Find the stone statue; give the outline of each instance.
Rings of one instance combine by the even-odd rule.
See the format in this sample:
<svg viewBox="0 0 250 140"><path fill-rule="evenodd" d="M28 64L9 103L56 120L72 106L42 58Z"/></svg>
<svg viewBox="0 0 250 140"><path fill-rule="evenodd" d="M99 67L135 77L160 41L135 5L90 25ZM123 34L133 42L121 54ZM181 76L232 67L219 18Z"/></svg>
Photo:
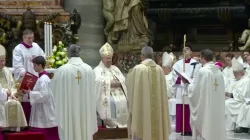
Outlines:
<svg viewBox="0 0 250 140"><path fill-rule="evenodd" d="M113 42L111 38L112 38L114 23L114 18L115 4L115 0L103 0L103 13L106 20L106 25L104 29L104 32L106 36L107 40L107 42L110 42L108 43L113 44Z"/></svg>
<svg viewBox="0 0 250 140"><path fill-rule="evenodd" d="M120 0L112 1L108 0L110 1L109 6L109 13L107 13L108 2L106 0L103 4L106 9L104 9L106 13L104 15L107 21L106 27L105 27L104 31L106 35L108 35L107 39L110 44L117 44L117 49L120 50L129 50L134 49L136 50L141 48L149 43L152 43L152 34L149 29L148 31L148 25L147 20L144 13L146 9L146 6L147 0ZM115 4L115 8L113 7Z"/></svg>
<svg viewBox="0 0 250 140"><path fill-rule="evenodd" d="M240 46L239 49L240 51L244 51L248 49L250 49L250 29L246 29L245 29L242 34L238 41L238 43L243 44L243 46ZM248 27L250 28L250 17L248 20Z"/></svg>

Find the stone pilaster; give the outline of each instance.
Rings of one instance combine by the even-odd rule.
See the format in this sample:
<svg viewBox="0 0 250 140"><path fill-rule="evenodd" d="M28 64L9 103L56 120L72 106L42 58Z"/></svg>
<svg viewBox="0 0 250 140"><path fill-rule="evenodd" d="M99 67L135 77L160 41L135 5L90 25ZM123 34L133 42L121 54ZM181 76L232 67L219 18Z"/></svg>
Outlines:
<svg viewBox="0 0 250 140"><path fill-rule="evenodd" d="M78 32L79 40L78 44L82 47L82 51L81 56L82 60L87 63L93 67L97 66L100 60L100 56L99 51L100 48L104 43L105 38L103 30L104 28L104 21L102 9L102 0L64 0L64 6L65 10L71 13L75 8L81 16L82 20L82 24Z"/></svg>

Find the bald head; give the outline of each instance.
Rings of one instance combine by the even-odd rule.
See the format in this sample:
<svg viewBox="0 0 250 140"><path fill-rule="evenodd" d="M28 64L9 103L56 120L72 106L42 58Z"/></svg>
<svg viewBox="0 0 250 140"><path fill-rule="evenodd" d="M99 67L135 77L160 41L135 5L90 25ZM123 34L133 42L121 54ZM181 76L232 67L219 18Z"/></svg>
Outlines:
<svg viewBox="0 0 250 140"><path fill-rule="evenodd" d="M153 59L153 48L148 46L144 46L146 47L143 47L141 51L141 56L142 54L143 59Z"/></svg>
<svg viewBox="0 0 250 140"><path fill-rule="evenodd" d="M79 46L75 44L70 44L72 45L69 45L67 49L68 51L68 56L69 58L74 57L80 57L80 50L81 50L80 46Z"/></svg>

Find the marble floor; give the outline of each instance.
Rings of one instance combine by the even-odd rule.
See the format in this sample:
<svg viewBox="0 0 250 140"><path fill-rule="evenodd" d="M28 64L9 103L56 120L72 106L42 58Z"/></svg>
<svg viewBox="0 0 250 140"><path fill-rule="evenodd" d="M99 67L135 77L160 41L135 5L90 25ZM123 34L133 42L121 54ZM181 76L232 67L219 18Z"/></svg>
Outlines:
<svg viewBox="0 0 250 140"><path fill-rule="evenodd" d="M228 133L228 140L250 140L250 135L248 134L242 134ZM191 137L182 137L180 134L172 133L170 137L170 140L192 140ZM115 139L118 140L130 140L128 139Z"/></svg>

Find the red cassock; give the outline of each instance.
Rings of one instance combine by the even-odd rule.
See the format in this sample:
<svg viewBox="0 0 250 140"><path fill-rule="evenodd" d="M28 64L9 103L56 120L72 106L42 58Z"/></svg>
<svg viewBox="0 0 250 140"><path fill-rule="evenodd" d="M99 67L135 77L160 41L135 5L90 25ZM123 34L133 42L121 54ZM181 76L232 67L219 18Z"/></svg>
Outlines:
<svg viewBox="0 0 250 140"><path fill-rule="evenodd" d="M176 132L178 133L183 132L183 104L176 104ZM184 122L184 129L185 133L191 133L192 131L190 125L190 111L189 106L190 105L186 104L184 106L184 119L185 117Z"/></svg>

